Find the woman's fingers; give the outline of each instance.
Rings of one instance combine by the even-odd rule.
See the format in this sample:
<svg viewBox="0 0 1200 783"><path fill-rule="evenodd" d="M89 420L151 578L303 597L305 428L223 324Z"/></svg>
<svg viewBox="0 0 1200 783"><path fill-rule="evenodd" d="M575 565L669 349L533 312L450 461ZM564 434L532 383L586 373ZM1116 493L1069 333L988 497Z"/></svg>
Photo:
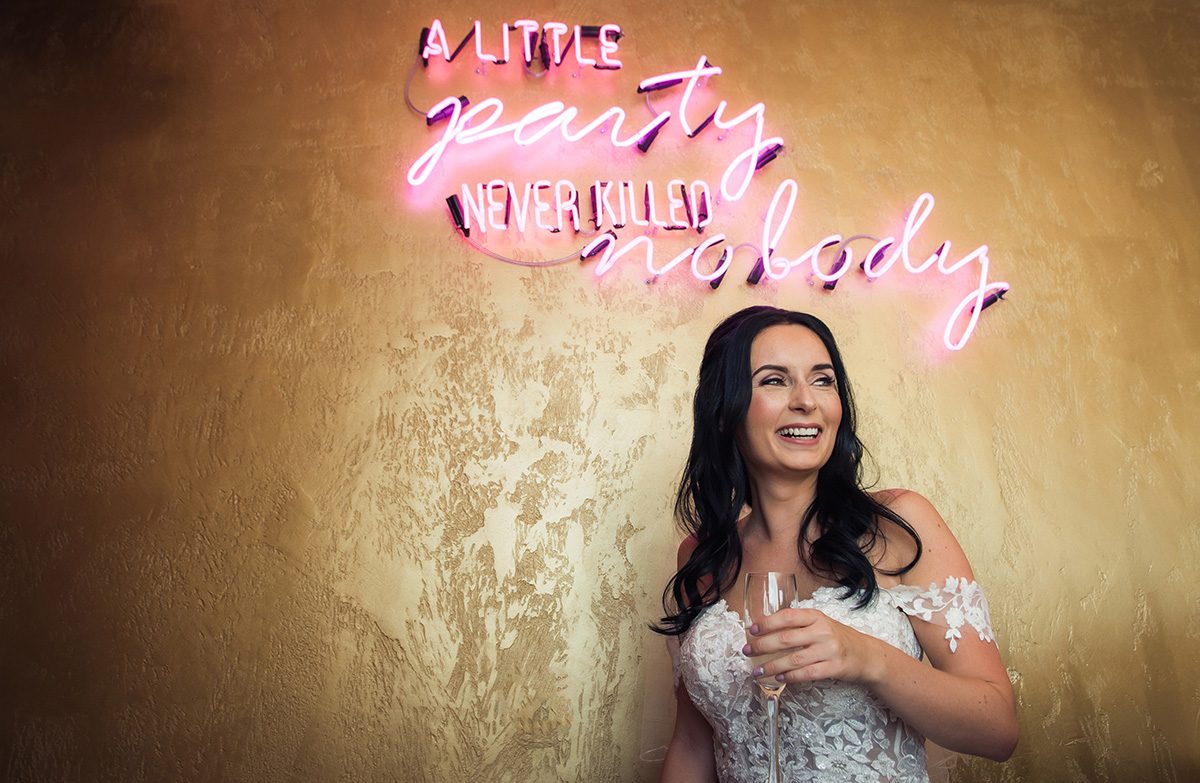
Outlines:
<svg viewBox="0 0 1200 783"><path fill-rule="evenodd" d="M791 671L803 668L825 658L822 650L817 645L787 652L761 665L762 673L754 673L759 677L771 677Z"/></svg>
<svg viewBox="0 0 1200 783"><path fill-rule="evenodd" d="M754 671L754 677L773 677L782 682L800 682L831 678L853 680L859 677L864 653L861 634L815 610L792 610L794 614L776 630L752 636L742 651L748 656L774 655L774 658Z"/></svg>
<svg viewBox="0 0 1200 783"><path fill-rule="evenodd" d="M838 679L838 675L830 662L826 661L818 661L804 667L790 670L781 674L775 675L774 679L780 682L792 683L809 682L826 679Z"/></svg>
<svg viewBox="0 0 1200 783"><path fill-rule="evenodd" d="M786 628L809 626L821 619L828 619L824 613L814 609L800 608L788 608L764 617L748 629L752 636L762 636Z"/></svg>
<svg viewBox="0 0 1200 783"><path fill-rule="evenodd" d="M787 653L760 666L761 673L757 670L753 673L755 677L776 679L782 682L803 682L832 675L822 673L831 669L828 652L822 644Z"/></svg>
<svg viewBox="0 0 1200 783"><path fill-rule="evenodd" d="M742 650L747 656L768 654L795 648L806 647L830 635L833 622L820 611L809 609L789 609L770 615L770 625L765 621L750 629L750 640Z"/></svg>

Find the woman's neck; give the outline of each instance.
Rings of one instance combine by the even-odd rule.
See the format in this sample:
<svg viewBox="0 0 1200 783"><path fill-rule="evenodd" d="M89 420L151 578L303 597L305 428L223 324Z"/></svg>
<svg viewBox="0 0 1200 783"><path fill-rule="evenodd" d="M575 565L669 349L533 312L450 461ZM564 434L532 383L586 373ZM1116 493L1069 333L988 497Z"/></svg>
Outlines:
<svg viewBox="0 0 1200 783"><path fill-rule="evenodd" d="M785 544L795 547L804 515L814 500L816 494L817 474L813 474L800 481L756 480L752 486L752 511L747 523L768 545ZM810 539L813 531L809 532Z"/></svg>

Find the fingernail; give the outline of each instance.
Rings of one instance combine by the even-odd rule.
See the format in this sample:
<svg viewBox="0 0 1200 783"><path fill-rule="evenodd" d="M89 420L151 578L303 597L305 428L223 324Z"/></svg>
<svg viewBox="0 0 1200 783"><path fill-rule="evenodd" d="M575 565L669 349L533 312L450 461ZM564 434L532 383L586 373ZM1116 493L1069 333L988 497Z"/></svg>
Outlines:
<svg viewBox="0 0 1200 783"><path fill-rule="evenodd" d="M762 677L764 673L764 669L761 665L752 669L752 675L757 678L758 677Z"/></svg>
<svg viewBox="0 0 1200 783"><path fill-rule="evenodd" d="M775 679L780 682L784 682L786 678L785 679L785 675L781 673L781 674L776 674Z"/></svg>
<svg viewBox="0 0 1200 783"><path fill-rule="evenodd" d="M757 623L750 625L749 632L753 635L758 635L759 631L759 625Z"/></svg>
<svg viewBox="0 0 1200 783"><path fill-rule="evenodd" d="M751 655L751 646L747 643L742 649L742 654L747 657Z"/></svg>

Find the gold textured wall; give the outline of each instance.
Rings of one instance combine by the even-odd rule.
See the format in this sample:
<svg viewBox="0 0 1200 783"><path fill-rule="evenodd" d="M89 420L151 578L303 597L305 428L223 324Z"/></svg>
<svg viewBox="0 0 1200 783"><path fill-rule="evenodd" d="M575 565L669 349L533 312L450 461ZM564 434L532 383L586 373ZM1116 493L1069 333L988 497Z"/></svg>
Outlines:
<svg viewBox="0 0 1200 783"><path fill-rule="evenodd" d="M985 584L1019 701L1023 740L1009 763L959 762L955 781L1193 780L1200 774L1199 431L1200 249L1200 11L1190 2L613 4L543 3L264 2L237 4L116 2L61 9L6 4L0 29L0 187L4 281L0 311L2 667L0 777L13 781L184 780L625 781L654 779L653 750L670 731L669 673L660 642L646 631L674 557L670 496L686 449L690 395L703 338L720 317L748 303L774 303L818 312L842 338L881 485L906 485L931 497L954 527ZM626 29L616 101L636 110L636 78L691 65L701 52L726 69L718 85L735 106L762 99L789 152L762 172L764 183L795 176L804 191L796 232L883 230L925 189L939 197L928 235L990 246L995 276L1013 284L1009 300L987 311L968 349L950 357L930 347L929 331L962 293L948 282L851 279L829 296L797 279L750 289L733 274L717 292L681 279L648 287L628 269L597 285L588 268L515 269L469 251L436 208L420 208L402 185L404 171L432 135L403 103L416 35L437 12L455 43L471 20L617 21ZM664 180L682 155L665 140L643 160L639 176ZM428 103L438 87L418 80L414 92Z"/></svg>

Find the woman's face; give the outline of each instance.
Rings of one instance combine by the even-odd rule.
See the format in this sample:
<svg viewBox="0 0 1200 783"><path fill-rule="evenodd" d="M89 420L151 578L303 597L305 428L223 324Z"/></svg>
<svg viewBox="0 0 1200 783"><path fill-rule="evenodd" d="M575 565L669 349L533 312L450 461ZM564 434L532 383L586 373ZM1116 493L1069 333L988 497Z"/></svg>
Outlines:
<svg viewBox="0 0 1200 783"><path fill-rule="evenodd" d="M822 341L814 332L800 325L786 324L769 327L759 333L751 345L751 401L737 441L752 475L761 476L772 474L800 478L813 473L825 465L831 455L842 414L842 407L830 356Z"/></svg>

